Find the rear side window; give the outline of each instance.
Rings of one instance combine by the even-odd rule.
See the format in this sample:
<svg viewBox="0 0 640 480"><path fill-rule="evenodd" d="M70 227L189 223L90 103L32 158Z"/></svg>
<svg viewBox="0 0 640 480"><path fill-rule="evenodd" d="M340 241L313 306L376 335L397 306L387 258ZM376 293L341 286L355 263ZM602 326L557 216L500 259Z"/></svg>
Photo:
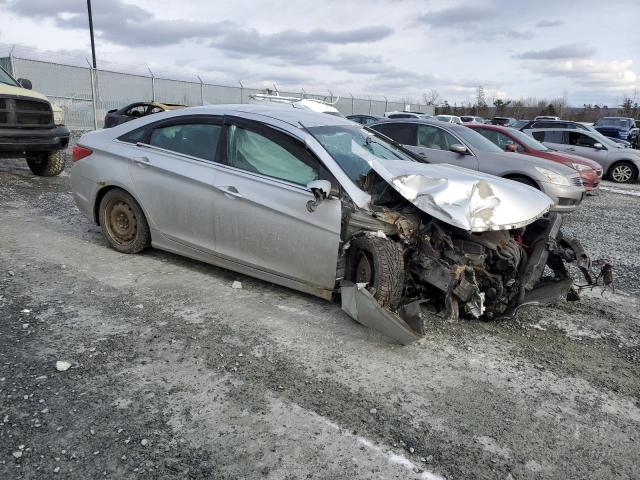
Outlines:
<svg viewBox="0 0 640 480"><path fill-rule="evenodd" d="M153 146L175 152L211 161L215 161L217 147L222 127L220 125L200 123L194 123L190 124L183 124L164 126L154 129L152 132L148 143Z"/></svg>
<svg viewBox="0 0 640 480"><path fill-rule="evenodd" d="M377 125L372 128L395 141L403 145L407 145L416 146L416 137L417 125L408 123L385 123Z"/></svg>
<svg viewBox="0 0 640 480"><path fill-rule="evenodd" d="M569 143L568 132L560 131L543 131L541 132L533 132L533 137L537 140L541 142L545 142L561 144L565 144Z"/></svg>
<svg viewBox="0 0 640 480"><path fill-rule="evenodd" d="M228 164L233 167L306 186L310 182L319 178L319 164L302 148L294 148L288 149L273 140L253 131L233 125L229 129Z"/></svg>

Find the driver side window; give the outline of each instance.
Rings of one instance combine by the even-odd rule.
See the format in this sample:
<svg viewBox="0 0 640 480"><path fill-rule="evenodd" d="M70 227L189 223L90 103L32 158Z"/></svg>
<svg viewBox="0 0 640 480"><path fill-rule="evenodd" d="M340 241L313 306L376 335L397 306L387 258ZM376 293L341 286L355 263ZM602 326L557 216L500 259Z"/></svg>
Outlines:
<svg viewBox="0 0 640 480"><path fill-rule="evenodd" d="M134 118L138 118L143 116L145 115L147 110L147 106L145 105L139 105L129 109L126 113L126 115Z"/></svg>
<svg viewBox="0 0 640 480"><path fill-rule="evenodd" d="M228 130L229 139L228 146L228 164L236 168L305 186L310 182L319 178L319 166L317 162L303 147L297 148L291 145L284 146L283 142L276 142L275 138L270 138L251 130L233 125L229 125Z"/></svg>
<svg viewBox="0 0 640 480"><path fill-rule="evenodd" d="M594 148L594 144L597 143L593 138L584 134L577 132L569 132L569 143L572 145L584 147Z"/></svg>
<svg viewBox="0 0 640 480"><path fill-rule="evenodd" d="M437 127L429 125L419 125L418 132L418 146L434 149L448 151L452 144L460 143L457 139L447 132Z"/></svg>

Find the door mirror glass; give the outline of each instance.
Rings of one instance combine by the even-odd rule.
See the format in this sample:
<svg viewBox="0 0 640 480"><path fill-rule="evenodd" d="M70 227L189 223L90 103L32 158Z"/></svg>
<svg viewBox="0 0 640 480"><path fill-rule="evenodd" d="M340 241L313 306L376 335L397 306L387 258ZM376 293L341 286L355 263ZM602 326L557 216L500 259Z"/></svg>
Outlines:
<svg viewBox="0 0 640 480"><path fill-rule="evenodd" d="M593 148L600 150L602 150L604 148L603 144L602 144L598 142L593 144Z"/></svg>
<svg viewBox="0 0 640 480"><path fill-rule="evenodd" d="M450 145L449 151L460 154L466 154L468 151L467 147L461 144L457 143Z"/></svg>
<svg viewBox="0 0 640 480"><path fill-rule="evenodd" d="M19 78L18 81L19 84L24 88L28 90L31 90L32 88L32 83L29 79L23 78Z"/></svg>
<svg viewBox="0 0 640 480"><path fill-rule="evenodd" d="M506 152L517 152L518 150L517 145L514 143L510 143L506 145L505 146L504 148Z"/></svg>

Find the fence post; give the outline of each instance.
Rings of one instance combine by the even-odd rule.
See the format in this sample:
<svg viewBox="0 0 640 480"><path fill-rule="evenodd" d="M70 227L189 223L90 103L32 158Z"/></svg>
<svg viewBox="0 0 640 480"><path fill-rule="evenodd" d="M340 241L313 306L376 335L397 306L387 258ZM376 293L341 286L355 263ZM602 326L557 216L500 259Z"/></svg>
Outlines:
<svg viewBox="0 0 640 480"><path fill-rule="evenodd" d="M383 97L385 100L385 107L384 112L386 113L388 110L388 100L386 96L383 96Z"/></svg>
<svg viewBox="0 0 640 480"><path fill-rule="evenodd" d="M304 89L305 88L301 88L301 99L305 99L306 93Z"/></svg>
<svg viewBox="0 0 640 480"><path fill-rule="evenodd" d="M371 97L367 97L369 98L369 115L371 115L372 111L372 101Z"/></svg>
<svg viewBox="0 0 640 480"><path fill-rule="evenodd" d="M238 81L238 82L240 86L240 102L241 104L244 103L243 93L244 87L241 81Z"/></svg>
<svg viewBox="0 0 640 480"><path fill-rule="evenodd" d="M9 52L9 65L11 70L10 74L15 78L17 78L15 70L14 60L13 53L15 46L13 44Z"/></svg>
<svg viewBox="0 0 640 480"><path fill-rule="evenodd" d="M152 97L152 101L155 102L156 101L155 82L155 77L153 73L148 65L146 65L149 72L151 76L151 81Z"/></svg>
<svg viewBox="0 0 640 480"><path fill-rule="evenodd" d="M333 106L333 92L332 94L331 90L328 90L330 94L330 102Z"/></svg>
<svg viewBox="0 0 640 480"><path fill-rule="evenodd" d="M203 81L200 76L197 76L198 79L200 83L200 92L201 102L201 106L204 106L204 90L203 85L204 85Z"/></svg>
<svg viewBox="0 0 640 480"><path fill-rule="evenodd" d="M94 130L98 130L97 102L96 81L95 76L95 70L92 66L88 59L85 59L89 67L90 79L91 93L91 97L93 113L93 122Z"/></svg>
<svg viewBox="0 0 640 480"><path fill-rule="evenodd" d="M353 115L355 113L354 110L354 97L350 92L349 94L351 98L351 114Z"/></svg>

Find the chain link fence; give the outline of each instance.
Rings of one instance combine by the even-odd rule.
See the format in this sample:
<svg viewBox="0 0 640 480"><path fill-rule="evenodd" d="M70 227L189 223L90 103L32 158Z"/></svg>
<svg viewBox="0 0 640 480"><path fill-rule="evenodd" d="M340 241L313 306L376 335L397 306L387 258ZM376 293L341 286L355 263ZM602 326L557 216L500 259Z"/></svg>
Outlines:
<svg viewBox="0 0 640 480"><path fill-rule="evenodd" d="M102 127L105 114L110 110L120 108L134 102L153 101L182 104L190 106L213 104L227 104L248 103L251 94L263 93L261 89L245 87L240 81L237 86L218 85L209 83L156 77L150 71L148 75L132 74L25 58L11 54L0 59L0 64L16 78L27 78L32 81L33 89L44 94L65 111L65 124L72 130L90 130ZM433 114L433 107L414 103L410 104L378 98L358 98L350 95L346 96L314 94L302 90L298 92L279 92L284 96L322 99L334 103L336 108L345 115L356 114L382 115L386 111L416 111Z"/></svg>

